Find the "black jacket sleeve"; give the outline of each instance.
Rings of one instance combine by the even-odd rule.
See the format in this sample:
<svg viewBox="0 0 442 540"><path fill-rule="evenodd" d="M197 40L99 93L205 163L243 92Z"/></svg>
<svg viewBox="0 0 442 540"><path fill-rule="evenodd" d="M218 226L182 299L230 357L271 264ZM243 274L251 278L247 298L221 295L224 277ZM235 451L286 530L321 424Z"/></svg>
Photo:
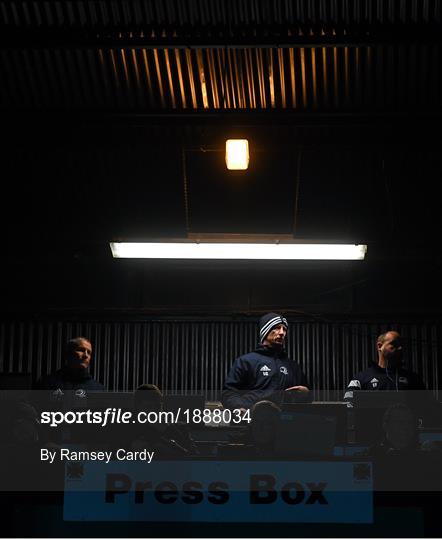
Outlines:
<svg viewBox="0 0 442 540"><path fill-rule="evenodd" d="M361 377L359 373L352 377L352 379L347 386L344 396L343 400L346 401L349 407L353 407L354 391L357 390L361 390L362 386Z"/></svg>
<svg viewBox="0 0 442 540"><path fill-rule="evenodd" d="M222 395L222 402L225 408L233 409L238 408L244 408L249 409L254 403L260 399L260 393L250 390L248 383L250 378L250 374L249 371L250 367L247 361L241 357L238 357L234 362L228 374L224 384Z"/></svg>

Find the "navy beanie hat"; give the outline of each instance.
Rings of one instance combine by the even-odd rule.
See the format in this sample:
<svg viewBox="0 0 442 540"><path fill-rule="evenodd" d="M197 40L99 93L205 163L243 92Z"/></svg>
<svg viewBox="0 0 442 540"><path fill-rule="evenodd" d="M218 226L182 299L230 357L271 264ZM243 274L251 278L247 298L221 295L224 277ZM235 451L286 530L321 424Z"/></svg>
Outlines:
<svg viewBox="0 0 442 540"><path fill-rule="evenodd" d="M259 326L260 342L262 343L269 332L276 326L282 324L288 329L288 323L286 319L280 315L275 313L268 313L260 318Z"/></svg>

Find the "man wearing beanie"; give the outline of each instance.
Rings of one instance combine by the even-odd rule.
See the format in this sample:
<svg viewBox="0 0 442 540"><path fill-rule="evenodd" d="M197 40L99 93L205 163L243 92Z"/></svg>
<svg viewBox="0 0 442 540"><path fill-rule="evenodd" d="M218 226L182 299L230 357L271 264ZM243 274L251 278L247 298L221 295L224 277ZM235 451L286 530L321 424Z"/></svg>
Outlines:
<svg viewBox="0 0 442 540"><path fill-rule="evenodd" d="M225 407L231 409L248 409L260 400L269 400L279 404L284 400L287 392L293 393L307 399L309 394L306 378L298 364L288 358L284 348L284 344L288 328L287 320L281 315L274 313L269 313L260 318L259 329L260 344L255 350L236 359L226 379L223 389L222 400Z"/></svg>

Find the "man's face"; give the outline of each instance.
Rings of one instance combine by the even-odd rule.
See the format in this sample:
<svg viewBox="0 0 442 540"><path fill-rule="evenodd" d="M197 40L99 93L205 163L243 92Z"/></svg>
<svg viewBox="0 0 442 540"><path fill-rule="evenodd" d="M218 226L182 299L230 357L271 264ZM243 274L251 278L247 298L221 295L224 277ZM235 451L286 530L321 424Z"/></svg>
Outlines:
<svg viewBox="0 0 442 540"><path fill-rule="evenodd" d="M383 343L378 343L378 350L388 362L392 364L399 364L402 357L402 342L399 333L395 332L388 332L385 337L387 337Z"/></svg>
<svg viewBox="0 0 442 540"><path fill-rule="evenodd" d="M70 357L69 362L72 367L81 367L85 369L89 367L90 362L92 353L92 348L91 343L85 340L80 340L73 350Z"/></svg>
<svg viewBox="0 0 442 540"><path fill-rule="evenodd" d="M279 324L272 329L267 335L263 342L264 345L272 347L282 347L287 333L287 330L284 324Z"/></svg>

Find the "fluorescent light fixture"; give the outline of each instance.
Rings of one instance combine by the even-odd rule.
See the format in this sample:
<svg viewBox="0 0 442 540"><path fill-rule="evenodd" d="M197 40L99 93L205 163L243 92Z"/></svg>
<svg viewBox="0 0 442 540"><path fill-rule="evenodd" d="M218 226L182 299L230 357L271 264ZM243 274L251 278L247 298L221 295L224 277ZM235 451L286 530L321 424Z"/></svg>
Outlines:
<svg viewBox="0 0 442 540"><path fill-rule="evenodd" d="M232 170L244 170L248 168L249 160L249 148L247 139L227 139L226 142L226 163L227 169Z"/></svg>
<svg viewBox="0 0 442 540"><path fill-rule="evenodd" d="M363 260L367 249L367 245L335 244L313 244L261 243L217 242L213 243L207 242L198 243L185 241L178 242L110 242L113 258L179 259L206 259L237 260Z"/></svg>

